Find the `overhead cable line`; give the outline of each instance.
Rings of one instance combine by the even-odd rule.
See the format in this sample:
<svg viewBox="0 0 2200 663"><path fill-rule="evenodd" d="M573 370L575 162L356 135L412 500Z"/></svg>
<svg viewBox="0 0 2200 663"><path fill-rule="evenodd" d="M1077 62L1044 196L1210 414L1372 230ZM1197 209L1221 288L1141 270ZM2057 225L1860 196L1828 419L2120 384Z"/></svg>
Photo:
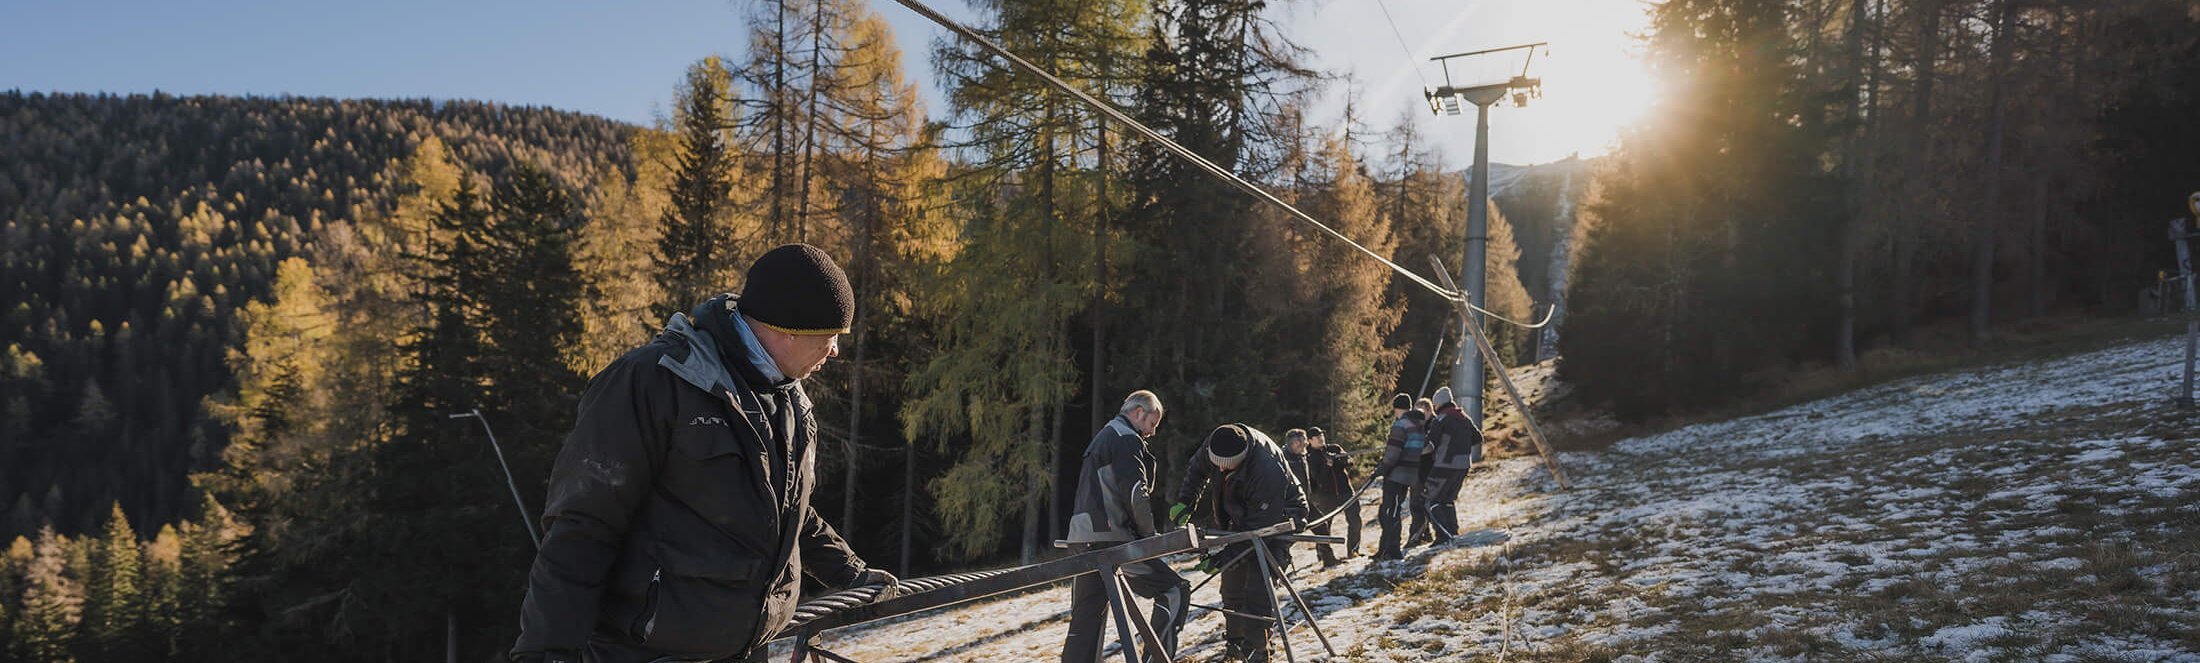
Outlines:
<svg viewBox="0 0 2200 663"><path fill-rule="evenodd" d="M1364 246L1255 184L1170 139L1112 106L1082 91L968 28L916 0L894 0L902 5L1061 90L1204 171L1223 180L1248 194L1283 209L1291 215L1342 241L1414 283L1450 300L1464 300L1459 293L1445 288L1405 268Z"/></svg>
<svg viewBox="0 0 2200 663"><path fill-rule="evenodd" d="M1378 0L1377 3L1407 59L1408 66L1420 80L1424 88L1430 87L1426 76L1419 68L1418 61L1414 56L1412 50L1402 35L1384 0Z"/></svg>

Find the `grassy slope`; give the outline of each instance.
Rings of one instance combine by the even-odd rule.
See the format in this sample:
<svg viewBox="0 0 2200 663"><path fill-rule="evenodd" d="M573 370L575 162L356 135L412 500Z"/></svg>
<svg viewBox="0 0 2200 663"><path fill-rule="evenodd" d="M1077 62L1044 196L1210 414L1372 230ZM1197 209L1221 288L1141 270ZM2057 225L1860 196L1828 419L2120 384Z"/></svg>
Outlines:
<svg viewBox="0 0 2200 663"><path fill-rule="evenodd" d="M2200 432L2200 419L2163 402L2182 346L2159 336L2145 341L2099 339L2079 345L2090 350L2053 359L2036 349L1961 370L1910 377L1759 414L1619 440L1603 450L1563 454L1578 489L1559 494L1531 457L1504 458L1473 477L1462 499L1463 545L1415 551L1406 562L1371 566L1364 557L1321 571L1302 548L1297 580L1345 660L1666 660L1731 659L1861 660L2200 660ZM1054 589L832 635L827 644L860 660L1040 660L1054 657L1062 635L1066 589ZM1219 618L1198 614L1184 637L1192 661L1219 655ZM1319 645L1302 629L1295 640L1302 653ZM1215 603L1211 584L1194 603Z"/></svg>

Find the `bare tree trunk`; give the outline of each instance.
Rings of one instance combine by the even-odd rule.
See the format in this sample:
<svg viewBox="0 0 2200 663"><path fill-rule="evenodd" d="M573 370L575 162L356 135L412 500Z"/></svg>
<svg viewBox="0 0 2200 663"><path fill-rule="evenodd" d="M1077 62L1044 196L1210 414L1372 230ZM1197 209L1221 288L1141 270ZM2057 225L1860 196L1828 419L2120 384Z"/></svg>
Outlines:
<svg viewBox="0 0 2200 663"><path fill-rule="evenodd" d="M895 570L905 572L912 569L913 556L914 506L914 486L916 482L916 470L917 440L911 439L905 444L904 483L902 494L902 506L900 548L900 565Z"/></svg>
<svg viewBox="0 0 2200 663"><path fill-rule="evenodd" d="M1063 506L1060 502L1061 471L1069 460L1069 450L1062 444L1063 422L1066 417L1067 398L1057 403L1052 420L1051 431L1047 443L1052 452L1048 455L1051 460L1047 475L1049 503L1046 514L1047 534L1046 545L1050 546L1052 541L1066 536L1066 523L1062 518ZM1065 342L1068 334L1066 321L1063 335Z"/></svg>
<svg viewBox="0 0 2200 663"><path fill-rule="evenodd" d="M1103 383L1106 315L1104 311L1108 286L1108 273L1106 261L1106 229L1110 221L1111 207L1107 186L1110 176L1110 152L1107 140L1107 122L1097 122L1098 178L1098 207L1093 230L1094 285L1090 310L1092 338L1091 395L1091 429L1096 430L1107 421L1106 408L1107 396L1103 389Z"/></svg>
<svg viewBox="0 0 2200 663"><path fill-rule="evenodd" d="M1038 516L1039 505L1042 499L1043 485L1041 468L1026 466L1026 489L1024 497L1020 563L1027 566L1037 560ZM1045 430L1043 409L1033 407L1026 439L1036 445Z"/></svg>
<svg viewBox="0 0 2200 663"><path fill-rule="evenodd" d="M783 237L783 225L786 221L785 203L787 186L787 148L785 140L789 107L784 92L786 88L785 76L787 52L786 0L774 0L775 14L775 50L772 63L772 89L766 93L772 101L769 111L772 115L772 170L769 177L771 202L769 219L767 223L767 245L774 243Z"/></svg>
<svg viewBox="0 0 2200 663"><path fill-rule="evenodd" d="M2031 216L2030 249L2030 285L2031 293L2029 317L2036 319L2046 316L2049 296L2049 288L2046 269L2047 255L2049 248L2046 240L2047 232L2048 211L2055 197L2047 187L2049 180L2044 165L2034 172L2033 190L2038 193Z"/></svg>
<svg viewBox="0 0 2200 663"><path fill-rule="evenodd" d="M863 342L864 325L868 321L859 308L849 336L854 347L850 370L851 375L848 390L848 418L847 456L845 466L844 497L842 517L835 527L844 539L853 540L855 528L855 505L858 499L857 488L860 482L859 470L862 453L860 441L865 346ZM859 275L864 271L864 252L858 249L852 261ZM857 243L860 247L864 240L857 238Z"/></svg>
<svg viewBox="0 0 2200 663"><path fill-rule="evenodd" d="M1894 254L1892 313L1890 331L1894 343L1901 346L1909 342L1912 328L1913 266L1915 261L1918 225L1927 210L1918 209L1931 199L1930 187L1923 184L1925 179L1932 177L1933 147L1930 130L1934 81L1936 71L1941 7L1940 0L1920 0L1916 9L1920 14L1915 46L1917 78L1913 101L1910 136L1917 148L1915 159L1909 170L1910 179L1905 198L1909 205L1894 216L1899 219L1893 232Z"/></svg>
<svg viewBox="0 0 2200 663"><path fill-rule="evenodd" d="M807 85L807 109L803 118L804 136L801 146L801 157L798 193L795 214L795 241L806 243L812 181L814 177L817 127L819 123L817 108L823 79L822 72L824 64L823 37L826 27L824 14L826 3L822 0L813 0L815 11L811 30L812 42L809 57L809 79Z"/></svg>
<svg viewBox="0 0 2200 663"><path fill-rule="evenodd" d="M1991 319L1991 305L1996 221L2004 212L2002 197L2002 175L2006 114L2006 74L2012 50L2010 45L2016 8L2012 0L2000 0L1993 38L1989 86L1991 110L1987 131L1987 152L1984 170L1986 189L1984 205L1973 227L1970 322L1970 334L1973 341L1982 341L1987 338Z"/></svg>
<svg viewBox="0 0 2200 663"><path fill-rule="evenodd" d="M1847 91L1845 120L1850 123L1844 146L1843 168L1849 180L1849 194L1840 220L1838 249L1837 280L1839 312L1835 352L1838 365L1844 370L1853 370L1857 367L1856 344L1857 304L1855 291L1858 254L1860 250L1864 170L1859 162L1863 157L1858 133L1860 126L1863 88L1862 83L1864 58L1863 39L1867 14L1866 0L1851 0L1849 32L1847 38L1848 70L1843 79Z"/></svg>

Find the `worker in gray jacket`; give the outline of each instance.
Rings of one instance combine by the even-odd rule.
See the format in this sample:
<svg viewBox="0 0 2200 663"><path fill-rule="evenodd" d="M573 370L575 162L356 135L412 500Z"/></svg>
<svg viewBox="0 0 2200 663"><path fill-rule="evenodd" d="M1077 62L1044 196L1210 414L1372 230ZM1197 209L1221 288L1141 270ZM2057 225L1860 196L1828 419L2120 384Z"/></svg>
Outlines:
<svg viewBox="0 0 2200 663"><path fill-rule="evenodd" d="M1085 552L1155 535L1158 529L1150 498L1158 467L1145 441L1156 432L1165 411L1156 394L1141 389L1128 396L1113 419L1096 433L1084 452L1067 540L1073 553ZM1165 563L1157 559L1119 567L1133 594L1154 601L1150 622L1166 651L1149 653L1148 660L1173 660L1179 631L1189 602L1189 583ZM1073 580L1071 615L1061 657L1065 663L1085 663L1097 660L1105 641L1101 637L1108 605L1101 575L1088 573Z"/></svg>
<svg viewBox="0 0 2200 663"><path fill-rule="evenodd" d="M1411 397L1401 393L1393 398L1392 407L1395 418L1388 434L1382 460L1374 474L1383 480L1381 505L1378 512L1381 534L1375 560L1380 561L1402 559L1401 534L1410 494L1417 489L1421 478L1422 458L1427 448L1426 431L1426 415L1415 407Z"/></svg>
<svg viewBox="0 0 2200 663"><path fill-rule="evenodd" d="M1226 531L1253 531L1286 522L1304 524L1308 512L1303 489L1286 464L1285 452L1265 434L1244 424L1227 424L1213 429L1188 464L1187 474L1177 493L1170 515L1180 523L1189 519L1211 480L1218 485L1216 523ZM1202 565L1208 572L1221 572L1220 591L1225 609L1250 616L1226 615L1227 655L1252 663L1267 662L1267 630L1269 623L1259 618L1275 616L1274 589L1268 586L1249 541L1223 548ZM1271 558L1288 567L1290 560L1287 542L1271 541L1266 542Z"/></svg>
<svg viewBox="0 0 2200 663"><path fill-rule="evenodd" d="M1456 404L1449 387L1438 388L1433 400L1437 414L1429 424L1427 434L1431 452L1423 481L1423 491L1428 497L1428 519L1433 526L1435 542L1446 543L1458 534L1456 502L1465 478L1472 466L1482 455L1482 433L1474 421Z"/></svg>

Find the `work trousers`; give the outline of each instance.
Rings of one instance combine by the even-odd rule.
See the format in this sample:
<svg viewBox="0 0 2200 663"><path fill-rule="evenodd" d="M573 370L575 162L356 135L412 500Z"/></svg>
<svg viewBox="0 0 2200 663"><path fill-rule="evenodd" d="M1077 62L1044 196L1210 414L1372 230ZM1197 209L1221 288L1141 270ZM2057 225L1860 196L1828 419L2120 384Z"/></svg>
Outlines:
<svg viewBox="0 0 2200 663"><path fill-rule="evenodd" d="M1411 488L1406 484L1384 480L1382 487L1383 493L1378 515L1381 531L1377 555L1378 559L1395 558L1402 557L1401 542L1401 531L1405 513L1408 509L1408 499Z"/></svg>
<svg viewBox="0 0 2200 663"><path fill-rule="evenodd" d="M1167 651L1160 657L1149 655L1147 660L1172 660L1177 647L1177 636L1188 606L1190 587L1187 581L1159 559L1119 567L1132 594L1153 601L1150 624ZM1060 658L1066 663L1089 663L1097 660L1104 646L1103 626L1111 620L1104 583L1109 581L1099 573L1089 573L1073 579L1069 627ZM1072 553L1083 553L1119 544L1097 543L1071 544ZM1130 620L1139 618L1134 604L1130 604ZM1134 634L1124 634L1134 641L1145 644Z"/></svg>
<svg viewBox="0 0 2200 663"><path fill-rule="evenodd" d="M1226 639L1239 644L1247 654L1247 660L1266 660L1268 630L1273 624L1272 620L1277 613L1274 603L1276 588L1266 584L1259 557L1253 553L1249 543L1241 543L1224 549L1220 559L1229 560L1243 553L1245 557L1221 571L1220 592L1224 608L1232 611L1268 618L1272 621L1226 614L1225 623ZM1287 542L1272 541L1266 543L1272 559L1287 570L1291 562Z"/></svg>
<svg viewBox="0 0 2200 663"><path fill-rule="evenodd" d="M1325 514L1344 505L1343 513L1336 518L1310 528L1311 533L1325 536L1331 534L1333 525L1340 519L1346 523L1344 531L1346 542L1344 546L1345 559L1361 554L1359 549L1361 530L1363 526L1359 505L1351 494L1343 495L1330 495L1317 497L1316 509ZM1330 544L1316 545L1317 554L1324 564L1334 563L1339 559L1334 553ZM1348 500L1353 502L1347 506L1343 504Z"/></svg>
<svg viewBox="0 0 2200 663"><path fill-rule="evenodd" d="M1457 518L1456 503L1465 478L1464 470L1432 470L1429 478L1423 482L1428 494L1428 516L1434 531L1435 541L1445 542L1458 535L1459 526Z"/></svg>

